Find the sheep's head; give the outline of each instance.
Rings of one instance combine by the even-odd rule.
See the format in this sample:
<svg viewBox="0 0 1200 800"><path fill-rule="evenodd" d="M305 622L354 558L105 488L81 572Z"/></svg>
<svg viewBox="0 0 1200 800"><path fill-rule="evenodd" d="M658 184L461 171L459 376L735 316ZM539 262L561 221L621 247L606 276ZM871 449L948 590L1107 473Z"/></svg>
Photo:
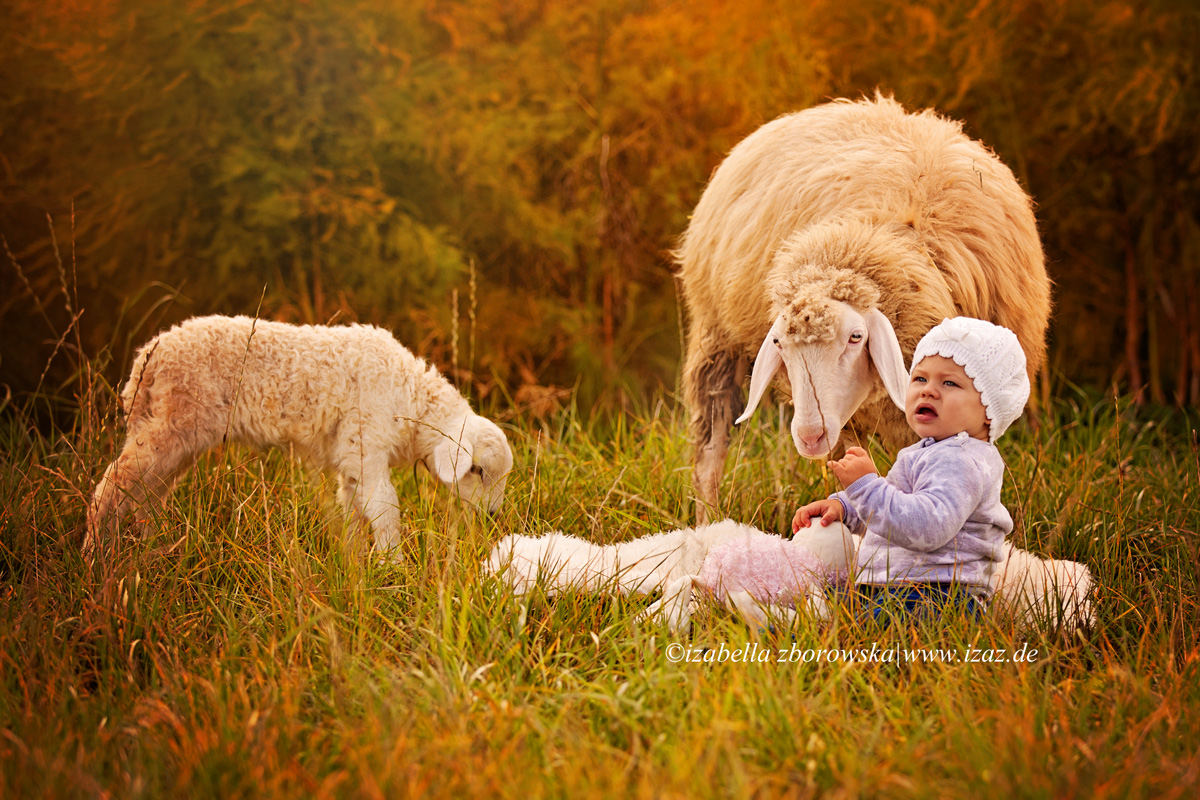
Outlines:
<svg viewBox="0 0 1200 800"><path fill-rule="evenodd" d="M443 433L443 439L434 447L429 463L431 471L459 497L470 504L494 514L501 507L507 478L513 464L513 455L503 431L491 421L473 413L469 413L462 421Z"/></svg>
<svg viewBox="0 0 1200 800"><path fill-rule="evenodd" d="M893 402L902 409L907 373L894 328L878 307L881 291L861 262L880 255L870 240L879 232L869 226L835 225L793 236L776 255L771 279L774 320L755 360L747 408L737 425L751 417L764 392L782 366L789 380L795 412L790 431L798 453L807 458L827 457L837 443L844 425L881 382Z"/></svg>

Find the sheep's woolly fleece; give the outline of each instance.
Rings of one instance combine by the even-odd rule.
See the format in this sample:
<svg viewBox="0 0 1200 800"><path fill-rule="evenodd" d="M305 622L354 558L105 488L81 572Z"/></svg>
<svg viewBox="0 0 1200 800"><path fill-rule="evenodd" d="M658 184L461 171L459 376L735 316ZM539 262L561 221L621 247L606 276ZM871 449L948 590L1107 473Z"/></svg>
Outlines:
<svg viewBox="0 0 1200 800"><path fill-rule="evenodd" d="M941 117L931 110L910 114L892 98L880 94L860 101L839 100L780 117L762 126L735 147L713 175L674 253L693 330L752 356L775 316L792 309L803 288L784 283L805 266L845 269L860 275L880 291L874 299L856 290L843 301L856 308L878 307L892 322L906 357L924 333L945 317L963 315L992 320L1017 332L1034 374L1043 364L1050 307L1050 287L1031 201L1009 168L986 146L964 135L962 123Z"/></svg>
<svg viewBox="0 0 1200 800"><path fill-rule="evenodd" d="M862 314L877 306L881 296L880 286L862 274L865 262L887 263L887 256L873 253L872 229L836 224L814 236L810 230L794 236L784 244L776 255L770 283L774 313L785 318L783 335L792 342L806 344L833 341L841 315L830 300L845 303ZM830 270L828 264L842 264L841 268ZM829 235L832 228L838 229L836 235Z"/></svg>
<svg viewBox="0 0 1200 800"><path fill-rule="evenodd" d="M550 597L566 590L620 594L650 594L661 590L662 598L645 609L644 617L665 622L672 631L688 630L695 600L706 597L735 609L749 624L760 625L771 619L791 620L800 608L821 619L828 616L823 590L829 583L847 579L859 539L839 523L802 529L790 540L730 520L655 534L604 547L557 531L538 537L513 534L496 543L484 565L485 573L496 576L520 595L540 586ZM1006 561L993 573L994 607L1025 625L1056 623L1068 630L1090 626L1094 620L1091 598L1093 579L1087 567L1077 562L1045 560L1006 544Z"/></svg>

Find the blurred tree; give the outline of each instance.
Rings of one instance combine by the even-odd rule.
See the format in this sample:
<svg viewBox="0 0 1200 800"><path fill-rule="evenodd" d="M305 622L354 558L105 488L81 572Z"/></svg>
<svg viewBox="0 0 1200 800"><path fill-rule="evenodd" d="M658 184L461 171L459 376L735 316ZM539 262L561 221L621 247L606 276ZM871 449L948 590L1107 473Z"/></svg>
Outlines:
<svg viewBox="0 0 1200 800"><path fill-rule="evenodd" d="M1052 352L1057 370L1071 380L1104 386L1116 380L1140 400L1200 404L1200 230L1196 216L1200 202L1200 90L1196 56L1200 49L1200 6L1189 0L1015 0L1011 2L936 0L900 5L877 0L817 1L814 9L838 94L854 94L884 88L912 107L930 106L967 122L968 131L992 145L1013 168L1038 202L1038 216L1056 289Z"/></svg>
<svg viewBox="0 0 1200 800"><path fill-rule="evenodd" d="M666 251L681 231L716 161L745 134L781 112L813 103L821 86L820 69L802 34L803 15L781 0L709 3L701 14L694 5L666 0L614 0L577 4L527 0L434 0L427 15L444 30L444 49L438 61L455 101L427 109L435 162L455 171L464 198L460 216L454 224L490 281L532 297L535 310L525 319L489 320L493 348L534 380L580 384L586 397L594 397L613 384L672 385L679 358L678 310Z"/></svg>
<svg viewBox="0 0 1200 800"><path fill-rule="evenodd" d="M679 358L679 318L668 254L713 169L733 145L765 121L830 97L887 91L912 108L934 106L996 149L1034 195L1057 290L1053 365L1070 380L1103 385L1115 380L1155 401L1200 401L1200 228L1196 222L1199 8L1188 0L921 0L903 5L881 0L713 0L700 4L669 0L427 0L382 5L368 0L204 0L154 5L135 0L9 0L0 29L0 101L0 231L14 254L0 266L0 381L19 391L35 388L53 351L47 388L66 385L69 349L116 353L112 378L135 344L162 325L194 312L253 313L266 287L265 315L321 323L338 313L384 324L483 392L493 384L579 386L585 403L607 393L672 385ZM60 350L55 342L83 314Z"/></svg>
<svg viewBox="0 0 1200 800"><path fill-rule="evenodd" d="M47 306L61 306L62 289L42 215L48 210L59 225L59 242L77 246L78 289L92 352L113 340L119 309L137 297L140 317L156 300L144 290L156 281L182 290L191 300L166 312L166 321L197 311L254 312L265 288L272 315L323 322L347 307L403 330L413 327L405 310L441 300L467 264L455 234L437 221L446 188L427 163L413 124L412 52L424 49L418 13L401 4L380 10L374 2L317 0L303 3L203 2L158 5L129 0L51 4L18 0L19 24L7 29L0 67L22 90L8 100L0 140L5 166L0 223L36 293ZM7 328L26 316L26 299L10 296L1 310ZM132 333L140 339L153 331L144 319ZM65 229L73 205L72 230Z"/></svg>

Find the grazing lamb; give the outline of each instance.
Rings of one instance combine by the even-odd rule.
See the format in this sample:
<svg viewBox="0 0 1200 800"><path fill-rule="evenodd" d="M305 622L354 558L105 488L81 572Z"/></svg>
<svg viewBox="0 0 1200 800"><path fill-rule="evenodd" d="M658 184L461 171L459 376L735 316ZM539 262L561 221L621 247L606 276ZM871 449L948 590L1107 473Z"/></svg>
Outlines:
<svg viewBox="0 0 1200 800"><path fill-rule="evenodd" d="M802 607L820 619L829 616L823 590L829 581L847 578L861 540L840 523L802 528L789 540L728 520L655 534L613 545L599 546L582 539L556 532L537 537L513 534L496 543L483 567L486 574L494 575L521 596L540 584L550 597L566 590L646 595L661 590L663 596L643 612L644 618L664 621L671 631L686 631L690 625L691 608L696 592L731 607L752 625L762 625L770 618L789 620ZM1047 625L1072 632L1095 624L1091 595L1094 586L1090 569L1078 562L1047 560L1005 544L1005 561L992 573L993 608L1025 628Z"/></svg>
<svg viewBox="0 0 1200 800"><path fill-rule="evenodd" d="M129 430L122 451L98 483L89 510L84 552L89 555L118 521L133 509L145 517L147 501L159 504L201 453L228 439L255 447L289 447L310 464L337 472L342 507L373 526L376 550L399 544L398 500L389 468L420 462L464 500L493 512L499 508L513 459L504 433L492 422L473 413L466 401L442 375L398 343L388 331L372 326L300 326L241 317L211 316L189 319L141 347L121 396Z"/></svg>
<svg viewBox="0 0 1200 800"><path fill-rule="evenodd" d="M945 318L962 315L989 320L1015 331L1026 354L1031 377L1042 368L1051 291L1030 200L1007 167L986 147L962 134L962 126L930 111L910 115L894 100L878 94L873 100L837 101L775 119L739 143L714 173L675 252L684 298L691 318L683 380L695 450L694 480L700 521L715 507L732 424L747 420L781 367L786 374L795 411L790 433L800 455L815 459L834 453L843 429L859 444L874 432L893 447L913 440L901 414L908 359L921 336ZM747 406L741 400L741 382L756 351Z"/></svg>

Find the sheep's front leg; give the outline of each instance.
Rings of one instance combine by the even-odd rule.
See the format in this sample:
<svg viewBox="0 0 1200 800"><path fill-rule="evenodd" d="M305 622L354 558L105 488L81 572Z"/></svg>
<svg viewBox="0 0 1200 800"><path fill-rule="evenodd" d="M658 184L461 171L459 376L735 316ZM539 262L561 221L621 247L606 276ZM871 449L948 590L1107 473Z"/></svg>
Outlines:
<svg viewBox="0 0 1200 800"><path fill-rule="evenodd" d="M374 536L373 548L377 551L391 550L401 545L401 535L398 496L390 477L390 471L386 469L374 480L367 497L365 512L371 523Z"/></svg>
<svg viewBox="0 0 1200 800"><path fill-rule="evenodd" d="M734 351L715 348L706 336L697 333L689 345L684 374L686 400L691 412L690 430L694 448L693 484L697 497L696 514L697 524L703 524L717 511L719 487L729 446L732 425L744 408L741 385L747 369L747 359Z"/></svg>
<svg viewBox="0 0 1200 800"><path fill-rule="evenodd" d="M361 481L357 476L338 473L338 496L339 502L346 516L346 522L348 526L364 528L369 527L369 522L364 513L360 501Z"/></svg>
<svg viewBox="0 0 1200 800"><path fill-rule="evenodd" d="M663 597L646 608L640 615L640 619L651 620L661 617L667 622L668 628L673 634L690 629L691 619L689 606L693 598L694 580L695 576L686 575L666 585L663 591Z"/></svg>
<svg viewBox="0 0 1200 800"><path fill-rule="evenodd" d="M748 591L739 590L728 593L727 603L750 625L766 630L773 620L784 626L791 626L798 617L797 610L784 605L770 604L759 604ZM830 617L828 606L820 588L807 593L802 606L813 619L827 621Z"/></svg>
<svg viewBox="0 0 1200 800"><path fill-rule="evenodd" d="M368 524L374 535L374 547L376 551L392 549L400 544L400 522L398 496L391 480L390 469L385 462L364 466L360 476L357 470L339 473L339 499L347 513L362 523Z"/></svg>

